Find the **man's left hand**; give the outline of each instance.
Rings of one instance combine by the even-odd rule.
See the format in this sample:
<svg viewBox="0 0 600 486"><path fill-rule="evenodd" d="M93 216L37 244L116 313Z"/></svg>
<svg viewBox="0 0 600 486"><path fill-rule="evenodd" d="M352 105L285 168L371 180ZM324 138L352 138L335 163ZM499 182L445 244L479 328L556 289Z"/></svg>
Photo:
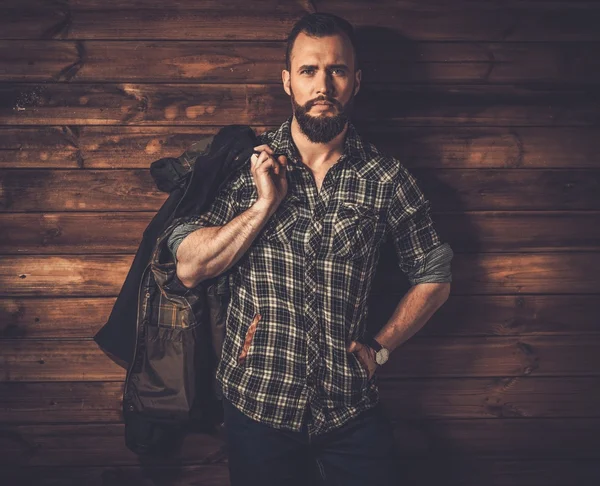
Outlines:
<svg viewBox="0 0 600 486"><path fill-rule="evenodd" d="M375 350L365 344L355 341L351 341L350 345L348 346L347 351L350 352L355 353L359 361L362 365L365 370L366 368L368 375L368 379L371 379L376 370L379 365L377 363L375 359Z"/></svg>

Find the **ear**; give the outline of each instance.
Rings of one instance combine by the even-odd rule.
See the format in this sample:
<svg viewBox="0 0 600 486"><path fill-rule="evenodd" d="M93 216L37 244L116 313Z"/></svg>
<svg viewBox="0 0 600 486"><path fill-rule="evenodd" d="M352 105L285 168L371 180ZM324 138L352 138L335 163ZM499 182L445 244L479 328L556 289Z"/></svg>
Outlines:
<svg viewBox="0 0 600 486"><path fill-rule="evenodd" d="M283 71L282 69L282 80L284 89L288 96L291 96L290 83L290 72L284 69Z"/></svg>
<svg viewBox="0 0 600 486"><path fill-rule="evenodd" d="M355 72L355 80L354 95L355 95L359 92L361 83L362 71L363 70L359 69Z"/></svg>

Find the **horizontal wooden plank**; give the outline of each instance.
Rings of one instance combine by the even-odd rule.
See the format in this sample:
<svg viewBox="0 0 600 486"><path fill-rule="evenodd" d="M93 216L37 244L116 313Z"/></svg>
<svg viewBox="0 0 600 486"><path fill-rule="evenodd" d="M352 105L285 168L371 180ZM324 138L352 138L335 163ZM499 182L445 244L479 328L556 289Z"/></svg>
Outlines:
<svg viewBox="0 0 600 486"><path fill-rule="evenodd" d="M457 170L447 169L411 169L419 186L431 203L432 211L463 211L587 210L599 210L600 170L592 169L567 170L553 169L546 170L526 169L472 169ZM11 169L0 172L0 212L67 211L157 211L169 195L159 191L148 169L103 170L49 169Z"/></svg>
<svg viewBox="0 0 600 486"><path fill-rule="evenodd" d="M77 466L67 467L53 466L3 467L3 477L12 486L30 486L34 484L38 486L80 486L84 484L88 486L111 486L142 485L150 481L154 482L163 481L165 485L174 486L230 486L228 466L226 462L204 465L171 466L146 464L145 458L140 461L143 465L135 466ZM566 462L568 469L574 469L581 461ZM547 483L543 486L554 486L559 483ZM527 468L523 467L517 469L522 473ZM537 482L535 485L531 484L526 486L537 486Z"/></svg>
<svg viewBox="0 0 600 486"><path fill-rule="evenodd" d="M453 279L452 290L454 294L498 294L533 293L584 294L597 294L600 287L600 254L591 252L575 253L549 253L527 254L512 253L498 254L455 254L452 264ZM10 256L0 259L0 296L116 296L134 259L129 255L89 255L85 256ZM388 260L385 265L380 265L373 287L374 291L389 294L402 287L405 277L395 265L390 265Z"/></svg>
<svg viewBox="0 0 600 486"><path fill-rule="evenodd" d="M10 0L3 3L0 15L2 19L2 39L29 39L46 38L69 39L151 39L224 40L284 40L295 22L307 12L327 10L343 16L362 32L361 38L376 38L386 34L386 39L445 40L519 40L534 41L557 40L599 40L597 28L600 17L597 3L586 1L533 1L521 2L514 0L501 2L481 1L475 3L463 0L450 3L439 0L430 1L424 6L416 0L401 1L385 0L377 2L376 8L366 7L362 1L330 0L317 6L312 2L290 2L264 1L247 4L241 0L213 1L178 0L176 11L155 0L140 0L123 3L119 2L81 1L54 4L38 0L19 1ZM263 28L255 29L259 23Z"/></svg>
<svg viewBox="0 0 600 486"><path fill-rule="evenodd" d="M10 298L0 299L0 338L42 339L47 338L92 338L97 331L106 323L116 299L112 297L88 298L37 298Z"/></svg>
<svg viewBox="0 0 600 486"><path fill-rule="evenodd" d="M280 123L291 114L289 97L280 86L259 84L206 84L200 88L194 84L110 84L49 83L45 84L5 83L0 86L0 123L8 125L224 125L232 123L274 125ZM485 85L425 85L417 86L364 84L356 97L356 119L365 124L376 122L397 126L565 126L597 126L600 119L600 96L593 86L561 89L537 86Z"/></svg>
<svg viewBox="0 0 600 486"><path fill-rule="evenodd" d="M4 295L24 295L83 296L87 295L102 296L117 296L133 261L133 255L112 255L110 256L83 256L79 257L63 256L41 257L18 257L3 258L0 262L0 288ZM20 283L21 289L11 287L16 283Z"/></svg>
<svg viewBox="0 0 600 486"><path fill-rule="evenodd" d="M414 168L600 168L600 127L557 127L465 128L461 127L433 128L388 127L383 124L372 123L362 127L360 132L363 139L372 142L382 152L398 158L406 167ZM220 127L208 127L81 126L58 126L20 127L0 127L0 168L66 168L111 169L148 168L152 162L162 157L177 157L203 135L216 133ZM257 134L277 126L253 126Z"/></svg>
<svg viewBox="0 0 600 486"><path fill-rule="evenodd" d="M384 379L379 380L380 399L388 416L396 420L411 419L441 419L511 417L535 418L566 417L600 417L600 377L565 377L559 378L515 377L511 378L472 378L450 379L437 378L396 380ZM122 382L55 382L39 383L12 382L0 384L0 422L8 424L39 424L85 422L89 423L108 422L118 422L122 420Z"/></svg>
<svg viewBox="0 0 600 486"><path fill-rule="evenodd" d="M0 196L0 208L4 207L4 210L27 211L38 205L49 210L67 211L74 210L102 210L111 208L115 211L124 208L158 211L169 195L158 190L149 170L134 169L118 170L27 170L26 169L5 170L0 176L0 186L3 190ZM58 186L61 190L57 191Z"/></svg>
<svg viewBox="0 0 600 486"><path fill-rule="evenodd" d="M452 456L445 460L441 455L429 456L421 458L411 458L398 457L397 463L403 481L414 486L429 486L442 483L448 486L480 486L484 484L498 486L558 486L593 485L600 482L600 470L595 459L582 460L572 459L539 459L508 460ZM210 465L162 466L145 465L141 466L91 466L55 467L51 466L3 467L3 477L13 486L57 486L79 486L83 484L94 486L120 485L132 485L143 484L150 477L158 481L163 481L170 486L196 486L201 482L202 486L222 486L230 484L228 466L225 462Z"/></svg>
<svg viewBox="0 0 600 486"><path fill-rule="evenodd" d="M459 420L421 421L402 421L393 423L398 457L420 458L441 456L446 457L466 456L511 459L598 459L600 452L600 419L503 419ZM123 426L119 424L78 425L39 425L4 426L0 438L0 464L4 466L26 465L31 466L119 465L138 464L139 458L125 448L123 437ZM181 454L176 460L182 464L210 463L224 460L227 454L223 434L213 437L207 434L188 434L184 439ZM152 460L153 465L173 464L173 460L158 457Z"/></svg>
<svg viewBox="0 0 600 486"><path fill-rule="evenodd" d="M439 309L419 332L419 336L496 336L527 335L598 334L597 317L600 313L600 302L596 295L453 295L450 299ZM115 301L114 297L81 298L30 297L26 298L0 298L0 339L91 338L107 321ZM375 328L383 326L392 315L400 297L394 294L379 294L372 292L369 305L369 325Z"/></svg>
<svg viewBox="0 0 600 486"><path fill-rule="evenodd" d="M437 229L443 239L451 241L454 252L480 252L595 251L600 250L600 212L595 211L543 212L530 212L526 211L510 212L493 211L495 212L443 213L431 212ZM0 226L5 230L0 235L0 254L8 255L47 254L106 254L136 252L144 231L154 216L155 212L114 212L106 213L84 212L60 213L0 213Z"/></svg>
<svg viewBox="0 0 600 486"><path fill-rule="evenodd" d="M23 383L13 382L0 384L0 422L8 424L25 423L44 423L103 422L117 422L122 421L122 409L123 381L117 382L73 382Z"/></svg>
<svg viewBox="0 0 600 486"><path fill-rule="evenodd" d="M46 425L0 426L0 465L51 465L55 466L74 465L106 465L139 464L140 458L125 446L124 429L123 424L78 424L76 425ZM187 435L184 441L180 459L182 463L209 464L225 456L224 438L219 435L214 436L204 433ZM157 465L173 464L173 459L168 459L157 456L152 459L152 464Z"/></svg>
<svg viewBox="0 0 600 486"><path fill-rule="evenodd" d="M600 376L600 337L588 335L569 335L564 336L476 337L421 337L410 339L391 354L390 361L378 371L381 378L437 377L526 376L572 376ZM88 340L39 341L18 339L14 340L0 340L0 348L3 361L0 365L0 374L4 381L115 381L124 379L125 371L102 353L94 341Z"/></svg>
<svg viewBox="0 0 600 486"><path fill-rule="evenodd" d="M459 274L454 271L451 296L415 336L498 336L524 335L549 336L563 334L599 334L598 319L600 312L600 300L594 295L454 295ZM400 298L390 292L380 293L373 290L369 299L369 327L378 330L390 319Z"/></svg>
<svg viewBox="0 0 600 486"><path fill-rule="evenodd" d="M479 419L493 417L520 417L524 418L547 417L597 417L600 403L600 395L598 378L569 377L559 378L528 377L471 378L449 379L429 378L431 379L379 380L380 399L388 416L394 420L415 419L453 419L468 418Z"/></svg>
<svg viewBox="0 0 600 486"><path fill-rule="evenodd" d="M0 236L0 253L9 254L50 254L121 253L136 252L142 239L143 232L156 213L152 212L126 213L121 212L103 213L20 213L0 214L0 224L5 230Z"/></svg>
<svg viewBox="0 0 600 486"><path fill-rule="evenodd" d="M3 349L3 362L0 366L0 375L4 381L124 381L126 371L106 356L92 340L70 341L45 341L23 340L0 340L0 349Z"/></svg>
<svg viewBox="0 0 600 486"><path fill-rule="evenodd" d="M52 41L46 40L0 40L0 80L4 82L50 82L54 81L117 82L141 82L256 83L281 83L281 70L285 68L285 42L220 42L176 41ZM595 43L552 42L546 43L471 43L417 42L405 40L393 42L380 41L361 44L359 51L364 81L370 83L392 84L413 83L527 83L594 84L600 83L600 66ZM391 43L394 49L387 48Z"/></svg>
<svg viewBox="0 0 600 486"><path fill-rule="evenodd" d="M600 262L595 253L587 252L558 254L540 253L530 255L513 253L495 254L456 254L452 261L452 292L457 295L466 294L548 293L567 294L573 293L594 294L600 289ZM390 259L381 260L372 288L376 294L392 294L391 289L404 289L405 277L390 263Z"/></svg>
<svg viewBox="0 0 600 486"><path fill-rule="evenodd" d="M0 127L0 168L86 168L109 169L143 168L147 170L152 162L163 157L177 157L201 137L208 134L216 134L221 127L109 127L49 126L45 127ZM259 126L255 131L260 134L268 128Z"/></svg>

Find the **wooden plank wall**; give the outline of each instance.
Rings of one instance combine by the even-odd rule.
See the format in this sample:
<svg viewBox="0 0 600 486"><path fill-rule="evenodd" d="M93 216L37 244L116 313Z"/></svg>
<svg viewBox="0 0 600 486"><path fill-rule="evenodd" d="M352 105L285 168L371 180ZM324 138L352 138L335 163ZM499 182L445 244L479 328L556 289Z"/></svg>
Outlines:
<svg viewBox="0 0 600 486"><path fill-rule="evenodd" d="M4 0L0 6L0 364L0 460L3 484L70 485L227 485L229 481L222 441L202 435L188 435L179 461L141 461L124 447L120 402L124 372L98 349L91 337L105 322L148 222L167 196L155 188L147 168L158 157L179 155L199 134L214 133L226 123L248 123L260 131L278 126L291 111L280 81L286 33L305 12L320 11L342 14L358 28L364 62L363 88L357 99L357 123L364 137L401 159L417 177L430 200L440 233L454 248L452 296L425 328L397 351L380 373L381 398L394 424L404 477L397 484L444 485L573 486L600 484L600 183L599 2L574 0L453 0L351 1L134 0ZM402 280L384 271L375 285L371 305L373 321L382 320L402 295Z"/></svg>

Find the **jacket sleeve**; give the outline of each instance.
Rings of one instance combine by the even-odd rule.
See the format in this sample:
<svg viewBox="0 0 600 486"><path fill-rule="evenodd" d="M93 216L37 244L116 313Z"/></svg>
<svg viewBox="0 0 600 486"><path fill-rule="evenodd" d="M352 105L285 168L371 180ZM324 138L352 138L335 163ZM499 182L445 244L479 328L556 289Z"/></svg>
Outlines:
<svg viewBox="0 0 600 486"><path fill-rule="evenodd" d="M236 183L236 178L231 178L221 189L207 210L199 215L192 215L181 218L173 228L171 233L167 240L167 244L176 262L178 261L176 257L178 248L182 241L190 234L198 229L203 227L220 226L224 225L234 218L237 212L237 206L234 194Z"/></svg>
<svg viewBox="0 0 600 486"><path fill-rule="evenodd" d="M415 178L405 167L401 166L399 182L397 182L388 218L388 226L387 231L391 234L398 258L398 264L403 273L407 276L411 286L421 283L434 282L452 282L450 263L453 257L453 251L448 243L443 243L440 239L430 215L430 204L420 189Z"/></svg>

